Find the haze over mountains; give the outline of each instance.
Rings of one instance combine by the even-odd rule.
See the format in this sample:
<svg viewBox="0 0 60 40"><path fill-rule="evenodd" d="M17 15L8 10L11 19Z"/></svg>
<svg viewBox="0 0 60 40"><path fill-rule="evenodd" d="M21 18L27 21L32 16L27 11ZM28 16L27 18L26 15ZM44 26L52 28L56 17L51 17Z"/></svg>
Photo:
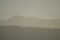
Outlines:
<svg viewBox="0 0 60 40"><path fill-rule="evenodd" d="M29 17L19 16L14 16L14 17L9 19L9 20L0 21L0 25L15 25L23 27L35 27L48 28L60 28L60 19L42 19L33 17Z"/></svg>

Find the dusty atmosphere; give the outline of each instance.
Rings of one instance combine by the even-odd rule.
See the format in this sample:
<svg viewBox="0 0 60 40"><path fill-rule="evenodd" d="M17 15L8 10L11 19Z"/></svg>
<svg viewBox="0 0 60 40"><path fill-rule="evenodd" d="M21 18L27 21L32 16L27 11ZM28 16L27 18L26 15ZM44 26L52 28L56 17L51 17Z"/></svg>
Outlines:
<svg viewBox="0 0 60 40"><path fill-rule="evenodd" d="M0 0L0 40L60 40L60 0Z"/></svg>
<svg viewBox="0 0 60 40"><path fill-rule="evenodd" d="M60 19L42 19L34 17L30 17L18 16L14 16L14 17L9 19L9 20L0 21L0 25L14 25L24 27L34 27L47 28L60 28Z"/></svg>

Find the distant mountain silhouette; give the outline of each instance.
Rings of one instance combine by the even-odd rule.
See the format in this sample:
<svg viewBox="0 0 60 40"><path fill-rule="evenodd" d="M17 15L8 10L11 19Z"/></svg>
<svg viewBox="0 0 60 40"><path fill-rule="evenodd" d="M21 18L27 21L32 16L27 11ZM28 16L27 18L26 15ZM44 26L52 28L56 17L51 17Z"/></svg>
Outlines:
<svg viewBox="0 0 60 40"><path fill-rule="evenodd" d="M36 27L49 28L60 28L60 19L42 19L33 17L29 17L19 16L16 16L12 17L12 18L8 20L0 21L0 25L15 25L25 27Z"/></svg>

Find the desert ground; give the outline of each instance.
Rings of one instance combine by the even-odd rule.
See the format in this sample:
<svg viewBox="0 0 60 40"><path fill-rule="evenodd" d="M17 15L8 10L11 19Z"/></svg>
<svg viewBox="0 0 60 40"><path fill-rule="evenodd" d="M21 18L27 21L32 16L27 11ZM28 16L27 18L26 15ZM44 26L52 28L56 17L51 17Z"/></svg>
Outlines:
<svg viewBox="0 0 60 40"><path fill-rule="evenodd" d="M7 25L9 26L3 25L5 26L0 26L0 40L60 40L60 29L48 29L36 27L22 27L11 25Z"/></svg>

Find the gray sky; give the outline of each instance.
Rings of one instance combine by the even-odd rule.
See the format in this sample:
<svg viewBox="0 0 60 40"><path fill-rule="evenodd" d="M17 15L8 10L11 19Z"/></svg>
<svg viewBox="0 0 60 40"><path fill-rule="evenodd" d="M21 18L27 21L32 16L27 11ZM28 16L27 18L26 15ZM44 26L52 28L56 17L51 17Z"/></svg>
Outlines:
<svg viewBox="0 0 60 40"><path fill-rule="evenodd" d="M60 0L0 0L0 20L3 19L7 19L14 16L14 15L18 15L30 17L30 16L37 17L45 19L49 19L50 17L50 19L55 18L60 18Z"/></svg>

